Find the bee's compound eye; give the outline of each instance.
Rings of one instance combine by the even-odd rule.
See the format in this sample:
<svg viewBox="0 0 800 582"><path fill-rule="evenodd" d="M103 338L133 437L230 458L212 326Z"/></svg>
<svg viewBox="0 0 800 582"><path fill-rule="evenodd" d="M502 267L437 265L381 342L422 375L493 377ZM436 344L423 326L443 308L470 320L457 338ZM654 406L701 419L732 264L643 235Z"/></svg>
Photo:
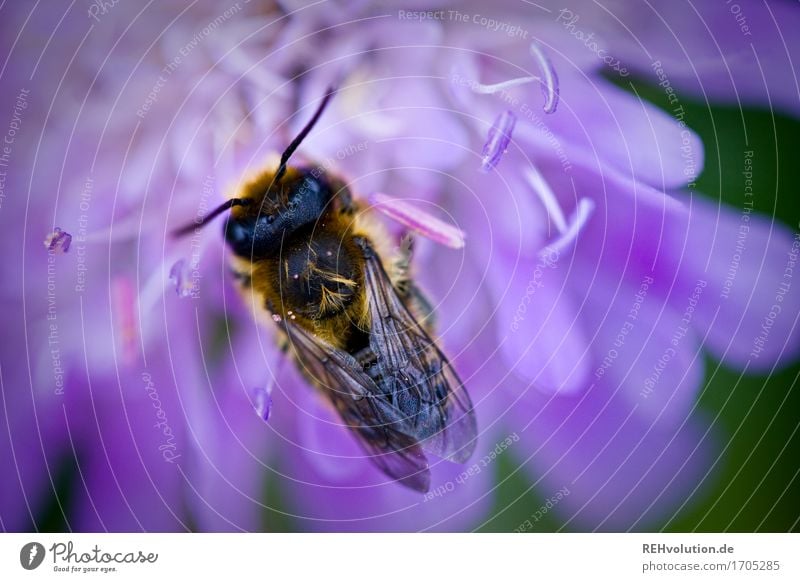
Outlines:
<svg viewBox="0 0 800 582"><path fill-rule="evenodd" d="M255 220L247 217L240 219L231 218L225 223L224 232L225 239L235 254L242 257L249 257L253 252L253 242L255 226Z"/></svg>
<svg viewBox="0 0 800 582"><path fill-rule="evenodd" d="M274 215L263 214L257 217L247 216L236 219L232 218L227 222L224 232L225 239L232 249L234 253L241 257L253 259L267 256L279 245L284 234L285 220L277 220Z"/></svg>

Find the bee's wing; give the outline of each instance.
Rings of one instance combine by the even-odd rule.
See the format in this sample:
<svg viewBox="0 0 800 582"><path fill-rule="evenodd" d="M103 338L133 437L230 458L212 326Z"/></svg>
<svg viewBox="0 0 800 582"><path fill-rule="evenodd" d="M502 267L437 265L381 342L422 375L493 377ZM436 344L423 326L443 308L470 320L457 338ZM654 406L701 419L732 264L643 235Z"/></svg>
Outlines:
<svg viewBox="0 0 800 582"><path fill-rule="evenodd" d="M471 400L448 360L402 302L384 269L379 258L365 239L359 237L358 242L364 252L366 262L365 276L371 320L370 347L378 357L382 376L379 382L384 393L393 394L392 399L401 416L406 418L410 426L410 435L421 441L424 450L455 462L463 463L470 457L476 445L477 429Z"/></svg>
<svg viewBox="0 0 800 582"><path fill-rule="evenodd" d="M374 463L391 478L421 492L427 492L430 485L430 473L427 460L417 440L410 433L407 422L380 392L379 388L350 354L338 349L299 326L287 321L285 327L291 343L305 372L320 386L336 408L345 424L358 435L360 441Z"/></svg>

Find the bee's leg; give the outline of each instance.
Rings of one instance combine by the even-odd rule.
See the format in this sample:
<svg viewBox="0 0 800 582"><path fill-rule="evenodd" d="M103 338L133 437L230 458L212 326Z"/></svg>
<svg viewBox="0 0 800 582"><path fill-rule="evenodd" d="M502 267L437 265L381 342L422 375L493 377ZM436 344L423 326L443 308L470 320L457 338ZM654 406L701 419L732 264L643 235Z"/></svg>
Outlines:
<svg viewBox="0 0 800 582"><path fill-rule="evenodd" d="M417 320L429 334L434 334L436 323L436 316L434 312L433 307L425 294L419 288L416 284L410 283L408 303L412 309L412 313L416 316Z"/></svg>
<svg viewBox="0 0 800 582"><path fill-rule="evenodd" d="M393 260L390 278L398 294L418 320L428 332L432 333L436 323L432 305L425 295L413 281L410 274L410 266L414 242L413 236L407 233L402 238L398 254Z"/></svg>
<svg viewBox="0 0 800 582"><path fill-rule="evenodd" d="M277 325L274 331L275 335L274 336L277 346L281 352L281 355L287 355L289 348L289 340L286 332L281 325ZM280 321L280 317L276 317L276 310L273 302L271 298L267 297L264 302L264 307L268 313L272 315L274 321Z"/></svg>
<svg viewBox="0 0 800 582"><path fill-rule="evenodd" d="M408 300L413 283L410 276L410 266L414 242L413 238L410 234L406 233L401 240L399 249L391 264L391 271L389 274L390 279L397 292L404 301Z"/></svg>
<svg viewBox="0 0 800 582"><path fill-rule="evenodd" d="M277 346L281 353L281 356L288 357L289 348L290 346L289 342L288 337L285 333L281 331L280 333L276 334L276 342Z"/></svg>

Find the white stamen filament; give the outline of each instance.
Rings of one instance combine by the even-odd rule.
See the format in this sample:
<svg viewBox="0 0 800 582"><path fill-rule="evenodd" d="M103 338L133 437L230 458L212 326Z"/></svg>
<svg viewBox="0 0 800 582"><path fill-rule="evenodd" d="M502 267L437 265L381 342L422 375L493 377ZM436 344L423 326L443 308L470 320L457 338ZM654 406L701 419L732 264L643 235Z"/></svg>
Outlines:
<svg viewBox="0 0 800 582"><path fill-rule="evenodd" d="M576 240L579 234L585 226L594 210L595 206L594 202L588 198L583 198L578 201L575 211L570 216L568 228L558 237L542 249L539 253L540 256L557 256Z"/></svg>
<svg viewBox="0 0 800 582"><path fill-rule="evenodd" d="M537 81L542 81L541 77L533 76L532 76L511 79L506 81L488 85L477 82L471 85L472 91L483 94L492 94L509 89L513 87Z"/></svg>
<svg viewBox="0 0 800 582"><path fill-rule="evenodd" d="M559 101L559 83L556 71L547 55L537 43L533 42L530 46L530 52L535 59L543 77L535 76L536 75L514 78L506 81L488 85L475 81L469 85L473 92L484 94L492 94L510 89L517 86L533 82L540 83L545 101L543 107L544 113L551 114L555 112Z"/></svg>
<svg viewBox="0 0 800 582"><path fill-rule="evenodd" d="M584 228L595 208L595 202L588 198L583 198L578 201L572 214L566 219L554 193L550 186L536 168L532 166L525 169L525 175L529 183L537 195L554 226L557 232L557 236L539 252L540 256L548 256L557 255L565 249L576 240L580 232Z"/></svg>
<svg viewBox="0 0 800 582"><path fill-rule="evenodd" d="M542 87L545 98L544 111L549 114L555 112L558 103L559 95L559 84L557 75L555 69L546 54L537 43L533 42L530 46L531 53L537 61L541 72L544 77Z"/></svg>
<svg viewBox="0 0 800 582"><path fill-rule="evenodd" d="M525 175L529 183L537 195L558 232L562 234L567 230L567 223L561 208L558 203L555 195L549 185L544 179L535 167L531 166L525 169Z"/></svg>

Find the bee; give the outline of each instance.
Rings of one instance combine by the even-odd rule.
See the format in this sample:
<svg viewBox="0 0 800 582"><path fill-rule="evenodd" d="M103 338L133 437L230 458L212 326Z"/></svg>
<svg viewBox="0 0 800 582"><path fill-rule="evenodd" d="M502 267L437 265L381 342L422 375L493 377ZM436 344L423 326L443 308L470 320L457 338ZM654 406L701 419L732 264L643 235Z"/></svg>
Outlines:
<svg viewBox="0 0 800 582"><path fill-rule="evenodd" d="M309 121L282 154L276 170L265 170L241 187L238 193L203 218L201 225L228 211L223 235L232 253L232 268L243 291L261 305L277 326L282 347L292 356L304 377L328 399L375 464L392 479L423 493L430 488L430 473L426 452L456 463L465 463L475 448L477 431L472 402L455 370L431 336L429 326L420 322L431 309L409 274L411 244L405 244L393 261L387 257L386 233L355 198L343 180L319 166L289 166L289 160L317 122L335 91L330 88ZM193 223L175 233L183 236L199 224Z"/></svg>

